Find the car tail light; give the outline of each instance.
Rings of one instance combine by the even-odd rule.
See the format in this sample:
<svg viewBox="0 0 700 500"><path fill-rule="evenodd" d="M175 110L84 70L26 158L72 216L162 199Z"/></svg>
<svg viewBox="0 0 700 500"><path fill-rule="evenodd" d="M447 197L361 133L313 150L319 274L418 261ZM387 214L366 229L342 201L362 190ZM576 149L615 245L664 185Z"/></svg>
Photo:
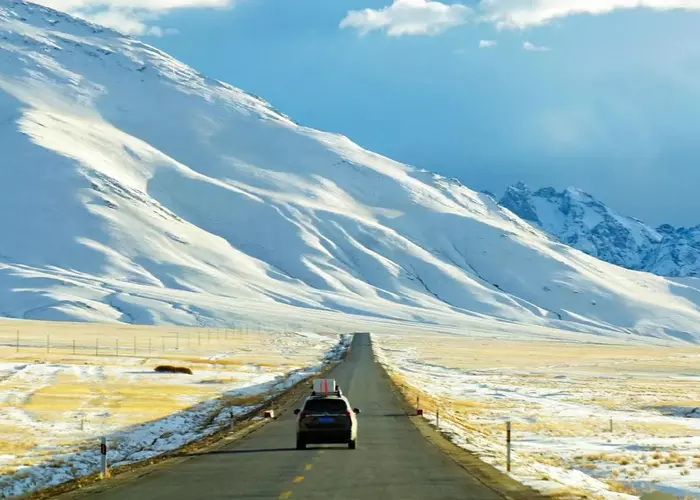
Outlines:
<svg viewBox="0 0 700 500"><path fill-rule="evenodd" d="M345 413L346 416L351 418L352 416L352 412L348 410Z"/></svg>

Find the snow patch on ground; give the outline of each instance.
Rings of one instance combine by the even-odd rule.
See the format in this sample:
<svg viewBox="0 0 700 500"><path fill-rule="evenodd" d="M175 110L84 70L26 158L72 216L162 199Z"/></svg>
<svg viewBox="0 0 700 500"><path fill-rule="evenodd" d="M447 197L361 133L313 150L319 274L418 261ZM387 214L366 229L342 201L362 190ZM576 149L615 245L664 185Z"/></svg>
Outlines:
<svg viewBox="0 0 700 500"><path fill-rule="evenodd" d="M379 361L406 384L419 390L426 418L435 425L438 406L440 410L440 428L457 444L475 453L487 462L505 472L505 424L510 420L513 431L513 478L546 493L581 490L609 499L638 498L633 495L611 491L611 485L617 484L640 492L663 491L690 497L700 496L700 420L694 417L696 407L683 405L686 411L655 406L654 401L683 396L690 401L697 400L698 394L691 381L675 378L693 364L695 357L677 357L640 359L621 359L619 367L607 360L601 365L581 363L577 368L565 365L561 350L569 348L562 343L550 345L552 365L526 369L514 357L513 366L508 367L508 341L502 343L503 364L497 367L459 368L424 362L425 342L440 343L440 335L413 341L411 336L374 335L374 349ZM471 350L465 347L463 356L469 356ZM626 392L629 402L622 398Z"/></svg>
<svg viewBox="0 0 700 500"><path fill-rule="evenodd" d="M29 453L0 454L0 498L13 497L97 472L100 464L99 437L106 436L108 444L107 462L113 467L149 459L205 437L231 425L232 420L260 406L264 400L282 392L341 358L349 345L352 336L342 335L338 341L328 336L313 335L316 345L309 347L307 334L296 337L290 332L261 345L260 357L275 351L295 350L297 354L317 352L316 364L299 368L234 366L229 370L195 369L194 375L160 374L142 369L142 358L113 358L103 361L108 366L84 366L67 364L34 364L0 363L0 385L2 398L0 412L0 428L22 429L26 440L37 436L37 443ZM181 401L187 408L149 422L145 412L140 418L137 410L127 410L121 407L131 402L120 398L116 389L121 384L146 390L146 386L166 397L170 387L182 387ZM187 390L212 380L216 381L216 377L227 377L231 380L208 385L219 397L202 401L203 395ZM65 394L71 409L63 408L60 398L53 398L50 404L41 402L41 389L53 386L56 393ZM73 376L91 387L83 404L73 382L62 383L55 378ZM99 395L94 392L101 386L114 388ZM138 422L125 427L124 420Z"/></svg>

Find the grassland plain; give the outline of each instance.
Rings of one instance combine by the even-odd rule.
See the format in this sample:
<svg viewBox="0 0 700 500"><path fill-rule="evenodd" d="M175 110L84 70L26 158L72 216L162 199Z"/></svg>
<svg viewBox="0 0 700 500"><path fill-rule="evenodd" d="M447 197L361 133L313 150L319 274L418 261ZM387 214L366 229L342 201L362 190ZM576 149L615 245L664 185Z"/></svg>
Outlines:
<svg viewBox="0 0 700 500"><path fill-rule="evenodd" d="M1 321L0 329L0 497L16 495L39 487L58 483L95 470L97 444L99 436L109 436L109 461L115 465L149 458L201 437L263 402L265 398L282 390L321 367L324 361L338 347L339 335L308 332L270 331L257 327L235 330L229 329L158 327L99 324ZM153 368L165 364L190 368L194 374L156 373Z"/></svg>
<svg viewBox="0 0 700 500"><path fill-rule="evenodd" d="M419 403L434 424L439 410L442 429L457 443L480 454L484 459L502 469L506 467L505 424L510 420L512 427L513 475L525 483L548 493L591 498L633 498L651 491L667 492L681 498L700 497L700 418L700 393L698 365L700 348L626 345L609 341L596 344L529 340L473 338L444 334L402 336L385 334L375 337L376 353L411 400Z"/></svg>

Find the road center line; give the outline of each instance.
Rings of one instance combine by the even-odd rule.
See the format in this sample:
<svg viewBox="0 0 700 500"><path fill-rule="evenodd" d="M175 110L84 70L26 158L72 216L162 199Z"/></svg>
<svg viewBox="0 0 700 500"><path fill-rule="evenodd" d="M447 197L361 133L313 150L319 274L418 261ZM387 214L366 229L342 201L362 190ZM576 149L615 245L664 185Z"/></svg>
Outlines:
<svg viewBox="0 0 700 500"><path fill-rule="evenodd" d="M299 483L303 481L304 480L304 476L296 476L293 481L295 483Z"/></svg>
<svg viewBox="0 0 700 500"><path fill-rule="evenodd" d="M312 469L313 465L311 464L307 464L305 467L305 471L308 471Z"/></svg>
<svg viewBox="0 0 700 500"><path fill-rule="evenodd" d="M284 500L289 499L292 495L292 491L286 491L282 493L281 493L279 497L279 500Z"/></svg>

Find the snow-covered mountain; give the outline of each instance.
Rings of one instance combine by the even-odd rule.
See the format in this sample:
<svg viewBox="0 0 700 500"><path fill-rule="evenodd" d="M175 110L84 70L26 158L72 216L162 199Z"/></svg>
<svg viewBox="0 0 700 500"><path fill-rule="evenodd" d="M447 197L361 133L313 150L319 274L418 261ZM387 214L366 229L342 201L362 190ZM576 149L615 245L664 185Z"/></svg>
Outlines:
<svg viewBox="0 0 700 500"><path fill-rule="evenodd" d="M380 320L458 325L466 333L480 321L497 322L504 331L516 324L587 331L602 335L638 334L691 340L700 339L700 290L693 282L681 283L615 267L554 241L497 204L490 196L474 192L461 184L366 151L344 137L301 127L260 99L231 86L207 78L149 45L48 9L13 0L0 1L0 315L23 318L194 324L229 324L257 311L280 311L287 320L335 312Z"/></svg>
<svg viewBox="0 0 700 500"><path fill-rule="evenodd" d="M600 259L629 269L646 271L663 276L679 277L700 276L700 225L692 228L675 228L667 224L655 229L637 219L620 215L589 194L573 188L558 192L550 186L533 192L522 183L509 187L499 203L522 218L538 226L564 243Z"/></svg>

